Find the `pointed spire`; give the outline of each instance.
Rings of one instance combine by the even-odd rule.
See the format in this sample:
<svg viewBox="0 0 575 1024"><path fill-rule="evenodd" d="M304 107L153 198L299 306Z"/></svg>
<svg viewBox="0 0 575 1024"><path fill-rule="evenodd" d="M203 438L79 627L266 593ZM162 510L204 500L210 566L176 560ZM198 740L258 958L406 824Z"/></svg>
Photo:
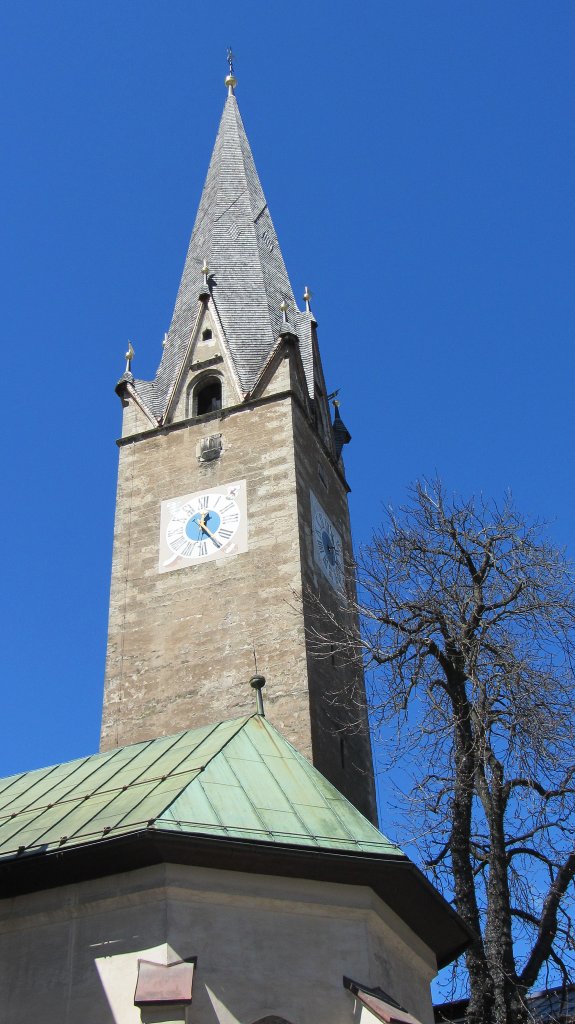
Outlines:
<svg viewBox="0 0 575 1024"><path fill-rule="evenodd" d="M311 308L310 301L311 303L312 294L307 285L306 284L303 297L305 304L306 312L311 313Z"/></svg>
<svg viewBox="0 0 575 1024"><path fill-rule="evenodd" d="M182 357L197 313L198 284L208 263L210 291L221 322L225 338L242 385L247 393L277 341L283 321L280 305L284 299L297 320L292 323L292 332L301 336L297 319L297 308L274 228L235 97L232 91L226 100L192 235L169 334L171 358L161 365L158 377L174 377L177 368L172 361Z"/></svg>
<svg viewBox="0 0 575 1024"><path fill-rule="evenodd" d="M234 92L233 55L230 51L228 58L230 70L226 80L229 89L204 186L186 259L169 332L169 338L153 385L154 411L161 419L170 389L180 370L197 316L199 300L213 302L228 351L233 361L242 390L249 394L262 368L285 331L285 321L280 304L285 301L289 310L289 333L297 340L311 396L314 388L314 357L309 315L298 310L264 193L259 179Z"/></svg>

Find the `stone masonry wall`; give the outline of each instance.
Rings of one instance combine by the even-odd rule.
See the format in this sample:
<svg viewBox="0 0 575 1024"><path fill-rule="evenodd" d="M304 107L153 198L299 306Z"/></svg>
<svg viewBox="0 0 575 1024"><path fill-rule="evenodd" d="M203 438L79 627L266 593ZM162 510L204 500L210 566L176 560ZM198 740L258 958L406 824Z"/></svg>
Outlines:
<svg viewBox="0 0 575 1024"><path fill-rule="evenodd" d="M254 712L254 694L247 682L256 669L266 676L265 703L268 717L294 745L372 820L376 820L372 765L361 673L325 657L318 659L309 651L310 614L302 594L311 589L328 606L335 596L313 560L310 487L343 537L346 558L352 556L346 489L305 413L294 352L286 349L286 358L278 358L261 401L225 409L221 413L122 438L120 454L101 749L107 749ZM248 525L248 551L167 572L158 573L161 501L237 481L246 480ZM199 463L196 451L200 439L214 433L222 433L222 456L211 462ZM138 421L128 403L123 421L128 430Z"/></svg>
<svg viewBox="0 0 575 1024"><path fill-rule="evenodd" d="M291 399L284 398L142 438L121 446L114 544L107 667L101 745L104 749L255 711L254 694L247 682L254 671L254 647L258 669L268 680L265 695L268 716L306 756L312 757L305 642L301 600L293 596L301 591L301 578ZM166 573L158 574L159 508L161 500L245 478L248 510L248 552ZM223 453L215 462L199 464L195 450L199 439L213 432L222 432Z"/></svg>
<svg viewBox="0 0 575 1024"><path fill-rule="evenodd" d="M323 651L318 652L313 642L308 643L307 667L313 714L312 728L314 765L369 818L377 824L377 817L372 755L367 716L365 685L361 666L351 664L337 652L337 642L331 654L327 637L332 627L329 620L330 613L337 619L349 613L314 560L310 499L311 490L340 534L343 543L344 563L350 564L353 554L347 492L340 476L333 467L308 420L297 405L294 410L294 444L299 511L303 590L309 598L304 604L304 618L306 633L310 636L317 631L326 637ZM353 583L348 574L347 585L349 597L354 596ZM321 614L324 607L328 614Z"/></svg>

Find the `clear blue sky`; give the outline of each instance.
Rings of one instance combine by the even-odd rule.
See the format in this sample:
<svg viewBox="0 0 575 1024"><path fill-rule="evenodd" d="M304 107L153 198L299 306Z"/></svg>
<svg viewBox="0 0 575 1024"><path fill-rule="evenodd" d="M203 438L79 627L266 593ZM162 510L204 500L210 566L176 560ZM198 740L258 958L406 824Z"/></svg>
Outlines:
<svg viewBox="0 0 575 1024"><path fill-rule="evenodd" d="M342 415L354 438L346 453L356 540L366 539L386 503L400 504L410 480L438 471L451 488L499 497L510 487L524 512L550 519L556 542L575 550L573 463L574 196L575 6L572 1L442 0L368 0L355 8L348 3L291 0L290 5L222 0L216 7L191 1L32 0L4 6L0 21L0 75L5 108L1 126L3 384L2 505L2 733L0 775L71 758L97 749L105 648L120 406L114 393L128 337L136 347L135 373L146 378L155 372L224 99L225 51L230 42L237 55L238 99L296 295L311 286L329 388L341 387Z"/></svg>

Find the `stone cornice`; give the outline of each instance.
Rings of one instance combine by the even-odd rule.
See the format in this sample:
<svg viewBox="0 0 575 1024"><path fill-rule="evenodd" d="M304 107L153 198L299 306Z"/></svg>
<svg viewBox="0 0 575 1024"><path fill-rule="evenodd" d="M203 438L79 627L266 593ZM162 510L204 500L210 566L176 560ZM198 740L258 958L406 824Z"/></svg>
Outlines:
<svg viewBox="0 0 575 1024"><path fill-rule="evenodd" d="M167 424L119 438L115 443L120 447L168 434L173 432L202 424L208 424L215 421L223 421L233 415L276 402L290 400L297 406L312 429L309 414L304 403L295 391L290 388L280 392L234 405L200 417L191 417L173 423ZM348 484L344 474L331 453L319 435L313 431L315 437L322 451L348 494L351 489Z"/></svg>

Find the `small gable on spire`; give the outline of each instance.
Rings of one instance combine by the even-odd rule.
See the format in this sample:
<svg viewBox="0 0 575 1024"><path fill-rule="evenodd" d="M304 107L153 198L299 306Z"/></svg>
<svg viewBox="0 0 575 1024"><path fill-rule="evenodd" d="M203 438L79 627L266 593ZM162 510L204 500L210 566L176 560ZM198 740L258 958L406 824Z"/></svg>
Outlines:
<svg viewBox="0 0 575 1024"><path fill-rule="evenodd" d="M236 405L242 401L242 390L213 303L211 299L201 305L186 348L180 356L178 370L164 406L162 423L166 424L217 412L225 406Z"/></svg>

